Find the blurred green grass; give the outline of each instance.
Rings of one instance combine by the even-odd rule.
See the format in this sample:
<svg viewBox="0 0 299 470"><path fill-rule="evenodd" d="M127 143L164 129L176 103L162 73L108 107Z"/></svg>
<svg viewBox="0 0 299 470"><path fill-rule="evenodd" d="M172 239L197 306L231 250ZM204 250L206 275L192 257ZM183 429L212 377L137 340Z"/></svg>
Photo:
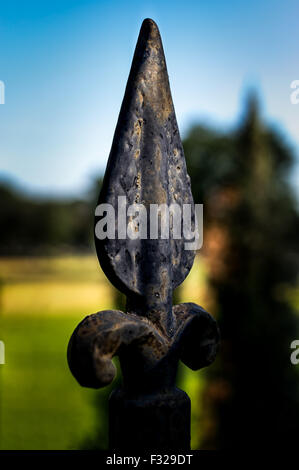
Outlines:
<svg viewBox="0 0 299 470"><path fill-rule="evenodd" d="M66 359L66 349L71 334L78 322L86 315L107 308L113 308L113 289L100 269L95 256L73 256L58 258L24 258L0 259L0 338L5 344L5 365L0 365L0 449L12 450L17 449L76 449L83 448L93 441L95 435L104 436L106 428L106 413L99 407L95 407L96 401L107 409L107 390L95 391L80 387L70 373ZM200 414L199 395L202 383L199 375L181 365L180 376L180 386L186 390L192 401L192 428L198 425ZM198 301L200 296L198 279L203 280L204 274L197 262L184 285L181 295L189 301ZM104 437L99 446L106 448L107 441ZM199 437L194 432L193 447Z"/></svg>
<svg viewBox="0 0 299 470"><path fill-rule="evenodd" d="M109 306L110 287L94 258L93 256L56 258L22 258L0 259L1 290L0 295L0 338L5 344L5 365L0 366L0 449L77 449L98 429L101 419L95 414L94 403L101 392L81 388L76 382L69 371L66 359L66 349L71 334L78 323L84 316Z"/></svg>
<svg viewBox="0 0 299 470"><path fill-rule="evenodd" d="M25 315L11 315L1 321L1 336L5 342L6 364L2 366L1 387L1 449L70 449L80 447L80 441L96 426L92 403L92 395L96 392L80 388L74 381L68 369L66 361L66 344L72 330L76 325L74 318L49 316L41 317Z"/></svg>

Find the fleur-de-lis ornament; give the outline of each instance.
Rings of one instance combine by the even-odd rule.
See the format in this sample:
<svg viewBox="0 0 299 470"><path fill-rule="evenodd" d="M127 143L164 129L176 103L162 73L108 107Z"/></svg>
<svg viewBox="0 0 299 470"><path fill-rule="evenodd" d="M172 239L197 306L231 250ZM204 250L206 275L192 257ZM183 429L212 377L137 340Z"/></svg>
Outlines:
<svg viewBox="0 0 299 470"><path fill-rule="evenodd" d="M128 237L119 216L119 201L126 201L127 206L141 204L147 209L152 204L180 205L190 204L194 223L194 205L181 141L172 100L162 43L157 25L151 19L145 19L141 28L99 199L99 204L110 204L115 210L115 237L95 238L96 250L101 267L112 284L127 296L126 312L107 310L86 317L73 332L68 349L68 360L71 371L82 386L98 388L108 385L114 378L116 370L111 358L117 355L122 369L123 381L121 388L113 392L110 398L110 447L116 449L133 448L144 449L190 449L190 401L187 394L174 386L179 359L194 371L206 366L214 360L219 342L219 333L215 319L201 307L190 302L172 306L172 291L185 279L193 264L195 252L185 249L186 238L173 238ZM170 236L174 227L170 224Z"/></svg>

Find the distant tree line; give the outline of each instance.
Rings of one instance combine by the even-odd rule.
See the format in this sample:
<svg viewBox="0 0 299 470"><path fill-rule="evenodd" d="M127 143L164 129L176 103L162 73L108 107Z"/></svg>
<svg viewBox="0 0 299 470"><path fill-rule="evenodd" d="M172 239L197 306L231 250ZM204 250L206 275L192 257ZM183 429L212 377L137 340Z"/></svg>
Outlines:
<svg viewBox="0 0 299 470"><path fill-rule="evenodd" d="M93 233L94 211L101 184L101 179L96 179L90 191L85 198L72 200L66 199L48 199L31 196L23 193L12 186L4 183L0 183L0 219L1 223L0 238L0 256L23 255L40 255L57 254L69 252L85 252L93 249Z"/></svg>

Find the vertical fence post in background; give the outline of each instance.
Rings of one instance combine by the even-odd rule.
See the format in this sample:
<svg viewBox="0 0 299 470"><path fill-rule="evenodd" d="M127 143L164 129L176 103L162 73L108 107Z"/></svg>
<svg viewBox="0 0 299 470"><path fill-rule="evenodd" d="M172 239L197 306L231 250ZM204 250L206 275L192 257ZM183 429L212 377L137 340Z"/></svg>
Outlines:
<svg viewBox="0 0 299 470"><path fill-rule="evenodd" d="M71 371L81 385L89 387L99 388L109 384L115 376L115 368L111 359L118 354L122 370L123 380L121 388L114 391L109 399L109 440L111 449L137 449L190 450L190 400L186 393L176 388L175 383L178 361L182 360L186 365L195 370L210 364L215 357L219 341L219 333L215 320L202 308L192 303L185 303L172 306L173 289L183 281L191 269L195 255L194 251L185 249L188 236L174 237L174 220L170 218L170 237L151 238L149 210L151 204L178 205L191 205L193 227L195 222L194 205L183 151L171 96L163 48L158 28L152 20L148 19L143 22L139 36L98 204L109 204L115 215L112 237L95 237L97 253L102 269L114 286L127 296L126 312L107 310L86 317L75 330L69 343L68 358ZM145 207L147 215L146 230L141 233L139 225L141 212ZM162 211L160 219L161 227L166 215ZM136 213L126 211L132 205Z"/></svg>

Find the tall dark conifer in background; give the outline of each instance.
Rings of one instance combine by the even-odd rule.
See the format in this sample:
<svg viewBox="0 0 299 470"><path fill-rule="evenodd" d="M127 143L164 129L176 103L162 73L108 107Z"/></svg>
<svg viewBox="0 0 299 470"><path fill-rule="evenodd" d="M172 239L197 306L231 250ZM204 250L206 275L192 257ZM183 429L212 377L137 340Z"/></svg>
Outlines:
<svg viewBox="0 0 299 470"><path fill-rule="evenodd" d="M290 342L299 337L298 330L299 319L291 309L286 295L287 287L296 282L298 265L298 247L297 238L298 218L295 200L288 179L293 163L292 153L277 133L263 125L256 98L252 94L247 102L245 115L237 131L225 135L200 127L193 128L184 144L195 202L204 202L204 242L203 255L206 260L209 274L208 283L217 303L215 314L219 322L222 335L222 347L217 363L206 371L207 384L202 398L206 417L201 424L207 427L200 432L204 437L203 448L226 448L274 446L293 446L298 439L299 429L299 370L290 361Z"/></svg>

